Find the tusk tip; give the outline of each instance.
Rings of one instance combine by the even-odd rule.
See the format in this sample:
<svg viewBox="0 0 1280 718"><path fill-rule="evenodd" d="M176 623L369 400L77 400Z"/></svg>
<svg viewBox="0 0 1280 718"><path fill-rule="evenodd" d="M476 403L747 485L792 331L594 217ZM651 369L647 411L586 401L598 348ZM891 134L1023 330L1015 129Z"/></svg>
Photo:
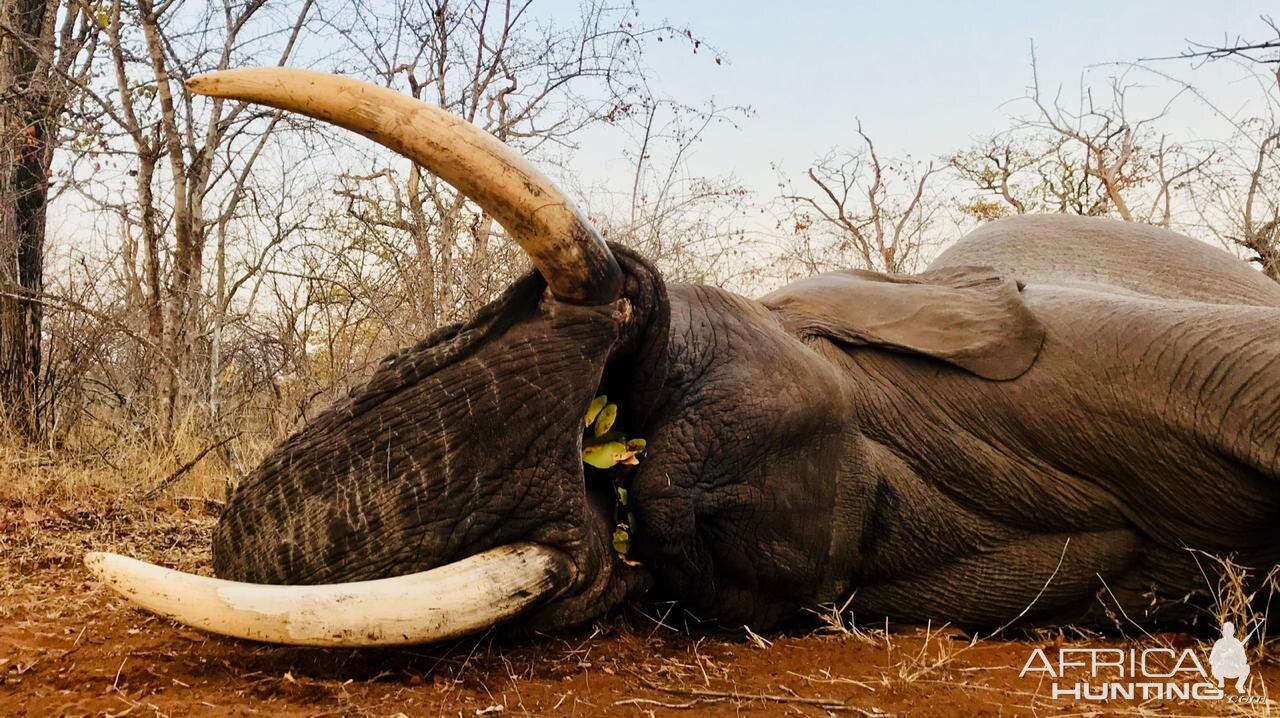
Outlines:
<svg viewBox="0 0 1280 718"><path fill-rule="evenodd" d="M134 560L121 555L108 552L93 551L86 554L83 560L85 566L95 579L106 582L114 582L127 567L127 564Z"/></svg>
<svg viewBox="0 0 1280 718"><path fill-rule="evenodd" d="M108 553L95 551L87 553L84 557L83 561L85 565L90 571L96 575L100 575L103 569L109 555Z"/></svg>
<svg viewBox="0 0 1280 718"><path fill-rule="evenodd" d="M187 90L195 94L213 97L234 97L259 84L279 84L282 78L303 74L304 71L288 68L251 67L212 71L188 78L184 83Z"/></svg>
<svg viewBox="0 0 1280 718"><path fill-rule="evenodd" d="M209 96L215 96L218 94L217 89L221 79L225 73L219 72L211 72L192 77L187 79L184 84L187 90L195 94Z"/></svg>

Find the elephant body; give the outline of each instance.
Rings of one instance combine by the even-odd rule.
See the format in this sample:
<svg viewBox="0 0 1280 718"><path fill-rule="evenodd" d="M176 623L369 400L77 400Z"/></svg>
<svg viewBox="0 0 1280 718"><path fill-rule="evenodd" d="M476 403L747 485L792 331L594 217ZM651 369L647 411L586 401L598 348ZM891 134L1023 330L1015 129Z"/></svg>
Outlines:
<svg viewBox="0 0 1280 718"><path fill-rule="evenodd" d="M774 624L802 607L845 602L860 620L946 621L989 628L1017 620L1041 624L1190 621L1218 588L1219 558L1230 557L1259 577L1280 558L1280 286L1220 250L1171 232L1110 220L1070 217L1024 217L993 222L958 242L915 279L846 272L801 281L753 302L703 287L671 286L673 367L668 373L668 406L652 431L654 460L643 464L632 492L640 512L639 541L660 582L703 614L731 623Z"/></svg>
<svg viewBox="0 0 1280 718"><path fill-rule="evenodd" d="M189 91L292 111L355 131L431 170L496 219L536 268L463 324L443 328L384 359L369 380L278 445L236 489L212 538L215 578L177 575L123 557L89 556L90 569L138 605L227 635L316 645L359 646L440 640L498 624L538 630L581 624L643 593L676 599L699 619L763 630L827 604L846 607L858 622L929 621L982 629L1025 624L1117 626L1193 622L1213 601L1224 561L1232 562L1248 596L1280 561L1280 286L1219 249L1164 230L1097 218L1030 215L986 223L914 277L853 270L802 279L756 300L705 285L667 284L651 262L604 239L572 201L513 149L434 106L352 79L287 68L248 68L191 78ZM602 393L615 402L616 422L594 450L626 462L619 435L647 439L638 465L584 464L588 409ZM373 624L349 609L349 598L377 608ZM169 581L195 588L196 600L177 601ZM619 555L618 522L625 522L630 548ZM275 586L227 588L226 580ZM265 612L245 600L265 595Z"/></svg>
<svg viewBox="0 0 1280 718"><path fill-rule="evenodd" d="M215 571L226 579L283 584L342 582L423 571L520 539L555 547L573 568L571 584L517 621L538 630L578 624L643 593L680 600L698 619L764 630L826 604L847 605L858 621L946 622L969 627L1186 623L1211 604L1224 558L1248 568L1255 581L1280 560L1280 286L1220 250L1164 230L1090 217L1023 217L992 222L962 239L917 276L848 271L803 279L756 300L704 285L666 284L645 260L614 246L625 277L625 295L611 304L588 308L555 301L532 274L465 325L447 328L386 360L371 381L278 447L238 489L214 536ZM617 515L611 475L581 466L581 416L594 395L606 392L619 403L618 426L649 441L639 465L624 477L631 501L631 562L615 556L609 537Z"/></svg>

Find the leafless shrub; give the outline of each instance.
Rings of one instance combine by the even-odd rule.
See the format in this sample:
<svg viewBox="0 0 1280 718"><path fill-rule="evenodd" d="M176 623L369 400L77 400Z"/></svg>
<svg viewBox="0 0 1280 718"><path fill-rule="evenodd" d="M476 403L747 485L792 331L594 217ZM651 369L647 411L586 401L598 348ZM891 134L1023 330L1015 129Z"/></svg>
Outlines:
<svg viewBox="0 0 1280 718"><path fill-rule="evenodd" d="M1110 78L1098 92L1083 79L1074 103L1065 98L1061 87L1051 96L1042 88L1033 49L1031 62L1032 84L1020 105L1031 109L1012 118L1012 127L983 140L970 149L952 155L948 163L971 189L960 211L982 222L1012 214L1041 212L1104 216L1170 227L1179 220L1174 211L1184 206L1191 187L1210 172L1216 157L1216 150L1173 141L1160 127L1174 105L1186 92L1176 88L1157 111L1138 117L1130 107L1130 94L1144 89L1121 74Z"/></svg>
<svg viewBox="0 0 1280 718"><path fill-rule="evenodd" d="M920 266L926 247L937 240L932 232L942 206L930 190L930 180L942 169L930 162L922 163L909 159L882 158L870 136L859 125L855 131L864 147L857 150L833 150L806 171L810 192L799 191L787 179L782 180L782 197L787 209L784 219L791 234L781 256L791 276L855 267L897 273L912 271Z"/></svg>

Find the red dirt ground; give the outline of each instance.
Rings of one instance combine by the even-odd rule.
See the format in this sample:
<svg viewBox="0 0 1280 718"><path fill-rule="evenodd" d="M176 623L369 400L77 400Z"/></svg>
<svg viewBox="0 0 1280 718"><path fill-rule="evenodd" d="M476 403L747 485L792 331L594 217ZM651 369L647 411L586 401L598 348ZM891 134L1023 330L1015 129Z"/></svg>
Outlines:
<svg viewBox="0 0 1280 718"><path fill-rule="evenodd" d="M79 562L85 550L112 549L191 571L208 566L208 538L214 519L202 506L152 511L37 509L0 505L0 715L213 715L327 716L688 715L976 715L1221 714L1270 715L1266 687L1280 680L1280 665L1256 661L1248 693L1259 703L1241 707L1225 702L1136 701L1117 705L1053 700L1048 680L1017 675L1033 649L1068 646L1195 646L1203 661L1206 646L1180 634L1164 634L1135 643L1060 636L971 642L956 631L916 629L859 633L828 631L799 636L705 635L674 630L635 609L590 628L513 644L482 635L448 645L401 650L358 651L281 648L209 636L125 607L113 594L92 582Z"/></svg>

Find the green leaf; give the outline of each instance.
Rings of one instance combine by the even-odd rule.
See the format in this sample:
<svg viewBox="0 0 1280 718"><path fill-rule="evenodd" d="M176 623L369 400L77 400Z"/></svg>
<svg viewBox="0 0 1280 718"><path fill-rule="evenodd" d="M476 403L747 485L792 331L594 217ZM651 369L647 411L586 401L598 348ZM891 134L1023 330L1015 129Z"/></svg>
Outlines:
<svg viewBox="0 0 1280 718"><path fill-rule="evenodd" d="M595 420L597 416L605 407L607 403L607 395L601 395L596 397L591 403L585 417L585 426L590 427Z"/></svg>
<svg viewBox="0 0 1280 718"><path fill-rule="evenodd" d="M633 453L639 453L644 451L648 443L643 438L635 438L626 441L625 446L627 450Z"/></svg>
<svg viewBox="0 0 1280 718"><path fill-rule="evenodd" d="M629 550L629 533L626 527L620 525L613 531L612 542L614 550L619 554L625 556Z"/></svg>
<svg viewBox="0 0 1280 718"><path fill-rule="evenodd" d="M626 506L628 502L628 493L627 489L621 486L616 486L616 494L618 502L621 506Z"/></svg>
<svg viewBox="0 0 1280 718"><path fill-rule="evenodd" d="M627 453L624 445L620 442L609 442L592 446L584 447L582 454L584 462L596 468L603 469L611 468L619 462L618 457Z"/></svg>
<svg viewBox="0 0 1280 718"><path fill-rule="evenodd" d="M595 436L601 436L609 432L615 422L617 415L617 404L607 404L601 411L596 419L594 430Z"/></svg>
<svg viewBox="0 0 1280 718"><path fill-rule="evenodd" d="M619 442L617 443L627 442L627 440L622 432L612 431L601 436L589 437L584 438L584 446L592 446L612 442Z"/></svg>

